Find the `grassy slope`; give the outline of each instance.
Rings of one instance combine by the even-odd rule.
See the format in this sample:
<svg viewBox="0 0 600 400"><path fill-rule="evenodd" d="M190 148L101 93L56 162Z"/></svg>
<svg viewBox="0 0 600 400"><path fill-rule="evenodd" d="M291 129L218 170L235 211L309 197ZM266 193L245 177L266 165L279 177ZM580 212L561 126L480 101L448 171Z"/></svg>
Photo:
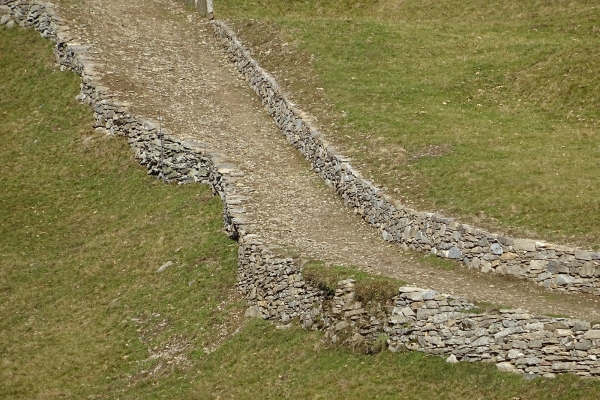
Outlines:
<svg viewBox="0 0 600 400"><path fill-rule="evenodd" d="M277 30L239 26L246 40L264 50L254 52L268 69L281 71L299 103L317 116L333 138L380 183L397 193L406 203L422 208L443 210L464 220L517 234L537 235L555 240L596 247L600 244L600 199L598 145L600 89L600 9L594 1L474 1L327 1L311 0L290 2L225 0L216 8L219 17L275 22ZM321 106L323 98L319 86L325 89L326 99L334 103L333 111ZM311 60L309 67L302 63Z"/></svg>
<svg viewBox="0 0 600 400"><path fill-rule="evenodd" d="M228 314L227 310L217 310L217 306L234 292L237 245L222 233L221 205L206 186L166 186L146 175L133 159L123 139L103 137L91 131L90 109L75 102L80 80L74 74L57 72L48 44L31 31L2 31L0 44L0 111L0 137L3 144L0 157L3 173L0 177L0 288L3 300L0 304L2 334L0 338L0 398L52 398L64 393L77 398L115 388L126 390L127 384L142 385L151 383L153 379L140 371L156 367L162 359L147 360L151 348L158 346L158 351L171 343L190 346L186 353L194 354L202 351L203 343L214 340L214 331ZM154 272L168 260L175 264L160 275Z"/></svg>
<svg viewBox="0 0 600 400"><path fill-rule="evenodd" d="M363 356L346 349L323 349L320 334L303 332L296 328L281 332L262 320L243 325L232 318L243 306L234 295L236 245L221 233L220 204L204 186L166 186L147 176L133 160L123 140L99 136L90 130L90 110L74 101L79 79L70 73L56 71L49 50L50 45L32 31L0 29L0 162L4 169L0 177L0 287L0 399L103 398L113 399L162 398L199 399L219 398L404 398L507 399L517 395L527 399L587 399L600 397L600 383L566 376L553 380L526 381L516 376L498 373L492 364L449 365L439 358L410 353ZM205 354L202 349L215 343L224 330L230 333L239 326L240 332L211 354ZM175 262L163 274L154 273L167 259Z"/></svg>

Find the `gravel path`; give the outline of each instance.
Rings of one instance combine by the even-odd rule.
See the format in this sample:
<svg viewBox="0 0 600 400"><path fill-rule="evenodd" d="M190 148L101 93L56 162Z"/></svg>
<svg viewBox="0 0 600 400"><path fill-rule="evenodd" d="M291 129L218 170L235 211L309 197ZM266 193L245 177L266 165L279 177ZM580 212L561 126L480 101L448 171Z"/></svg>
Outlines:
<svg viewBox="0 0 600 400"><path fill-rule="evenodd" d="M208 148L224 155L244 172L239 188L250 197L246 211L254 233L260 234L272 248L306 259L315 259L396 277L416 286L432 288L442 292L464 296L473 301L484 301L515 307L522 307L538 313L560 314L593 321L600 320L597 298L587 295L569 295L548 292L529 283L484 274L458 266L451 271L422 262L420 255L406 253L380 239L378 233L342 205L340 201L309 168L308 164L284 139L254 94L229 63L220 46L213 37L211 27L197 14L176 0L85 0L78 2L63 0L58 2L61 15L67 19L74 35L81 43L92 45L91 55L103 76L104 83L118 100L129 102L132 113L154 119L162 115L165 129L178 137L206 143Z"/></svg>

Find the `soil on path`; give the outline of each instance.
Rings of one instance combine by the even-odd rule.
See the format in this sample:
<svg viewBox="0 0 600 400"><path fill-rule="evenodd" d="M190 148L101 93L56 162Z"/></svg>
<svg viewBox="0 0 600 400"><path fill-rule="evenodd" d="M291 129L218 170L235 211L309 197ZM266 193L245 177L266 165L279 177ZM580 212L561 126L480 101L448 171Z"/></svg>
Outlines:
<svg viewBox="0 0 600 400"><path fill-rule="evenodd" d="M346 208L331 190L309 169L309 165L283 137L254 94L236 72L212 34L212 29L199 15L175 0L85 0L76 2L63 0L58 3L61 15L68 20L73 34L81 43L92 45L90 54L103 78L103 83L117 99L131 104L130 109L135 114L156 120L162 115L164 128L175 136L205 143L209 150L223 154L244 173L239 187L250 199L246 204L247 218L252 224L252 232L260 235L269 246L299 257L359 268L372 273L388 275L415 285L465 297L471 300L524 308L536 313L557 314L594 321L600 320L597 297L586 295L567 295L557 292L551 293L530 283L484 274L458 266L453 271L440 268L423 261L421 256L403 252L396 246L382 241L377 232Z"/></svg>

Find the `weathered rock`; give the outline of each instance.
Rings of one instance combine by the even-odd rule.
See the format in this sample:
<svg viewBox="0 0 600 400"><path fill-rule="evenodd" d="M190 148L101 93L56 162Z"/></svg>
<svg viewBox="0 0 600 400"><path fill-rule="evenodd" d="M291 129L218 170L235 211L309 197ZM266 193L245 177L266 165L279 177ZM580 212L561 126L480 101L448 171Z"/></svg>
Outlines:
<svg viewBox="0 0 600 400"><path fill-rule="evenodd" d="M513 243L513 247L515 251L528 251L532 252L536 251L536 248L535 241L526 239L514 239Z"/></svg>
<svg viewBox="0 0 600 400"><path fill-rule="evenodd" d="M584 333L583 336L584 339L600 340L600 330L596 330L590 330Z"/></svg>
<svg viewBox="0 0 600 400"><path fill-rule="evenodd" d="M244 315L249 318L258 318L262 319L265 317L264 316L260 309L256 306L250 306L246 311Z"/></svg>
<svg viewBox="0 0 600 400"><path fill-rule="evenodd" d="M556 280L556 284L560 286L562 286L570 284L576 279L568 275L562 274L559 275L557 275Z"/></svg>
<svg viewBox="0 0 600 400"><path fill-rule="evenodd" d="M455 355L453 354L450 355L450 356L446 358L446 362L453 364L455 364L459 362Z"/></svg>
<svg viewBox="0 0 600 400"><path fill-rule="evenodd" d="M515 373L519 373L519 371L514 365L509 362L501 362L497 364L496 365L499 371L506 372Z"/></svg>
<svg viewBox="0 0 600 400"><path fill-rule="evenodd" d="M165 263L160 267L158 268L156 272L158 273L162 273L164 271L174 263L171 261L169 261Z"/></svg>
<svg viewBox="0 0 600 400"><path fill-rule="evenodd" d="M490 247L490 252L491 250L492 254L498 255L502 255L503 253L503 248L501 244L497 243L493 243Z"/></svg>

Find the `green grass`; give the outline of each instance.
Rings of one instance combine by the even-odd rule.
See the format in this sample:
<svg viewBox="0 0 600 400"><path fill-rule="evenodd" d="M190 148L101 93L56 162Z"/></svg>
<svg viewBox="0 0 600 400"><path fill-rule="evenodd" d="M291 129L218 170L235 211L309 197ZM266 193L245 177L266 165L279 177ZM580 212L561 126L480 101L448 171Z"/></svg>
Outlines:
<svg viewBox="0 0 600 400"><path fill-rule="evenodd" d="M369 274L353 268L335 265L329 265L320 261L312 261L305 264L302 270L304 278L315 286L326 292L329 296L333 297L339 281L350 278L355 280L355 289L357 300L366 304L372 301L386 305L391 303L392 298L398 294L399 287L404 286L406 282L389 277Z"/></svg>
<svg viewBox="0 0 600 400"><path fill-rule="evenodd" d="M240 308L237 299L222 304L234 293L237 245L222 233L221 204L205 186L167 186L148 176L133 158L124 139L102 136L91 130L92 120L90 108L76 103L80 79L72 73L58 71L51 52L51 44L31 31L1 29L0 34L0 128L1 151L0 200L0 315L2 333L0 337L0 398L84 398L84 394L135 393L138 386L151 388L155 378L147 373L162 363L164 371L183 367L169 357L148 358L174 345L183 346L184 360L195 356L216 340L218 328L232 310ZM155 271L168 260L174 264L159 275Z"/></svg>
<svg viewBox="0 0 600 400"><path fill-rule="evenodd" d="M90 109L75 102L79 79L71 73L56 71L49 44L32 31L0 29L0 162L3 167L0 183L0 269L0 399L112 399L321 398L344 399L384 398L527 399L587 399L600 397L600 382L568 376L529 382L517 376L498 373L492 364L446 364L443 359L414 353L363 355L344 349L329 350L321 343L321 333L308 333L294 327L284 332L263 321L240 321L235 318L246 305L234 294L237 245L223 234L220 217L222 206L206 187L165 185L146 175L143 167L137 166L123 139L101 136L92 131ZM159 275L155 272L166 260L175 263ZM221 344L209 355L203 350ZM354 276L369 281L370 276Z"/></svg>
<svg viewBox="0 0 600 400"><path fill-rule="evenodd" d="M468 310L465 310L466 313L475 314L492 313L496 313L503 309L510 309L510 307L504 305L483 301L479 301L474 303L474 307ZM552 314L547 316L553 316Z"/></svg>
<svg viewBox="0 0 600 400"><path fill-rule="evenodd" d="M296 328L285 331L275 331L265 322L253 322L248 329L221 348L207 364L220 369L219 375L202 374L206 381L196 387L207 394L206 398L270 398L361 399L368 398L391 399L425 399L429 398L474 399L510 399L514 397L525 399L563 399L594 398L598 396L600 387L596 382L564 376L554 380L537 379L529 382L518 376L507 374L499 374L493 364L448 364L442 358L427 356L420 353L400 353L382 352L374 356L368 356L341 349L335 351L323 349L320 344L318 334L303 332Z"/></svg>
<svg viewBox="0 0 600 400"><path fill-rule="evenodd" d="M431 254L426 254L425 256L421 256L421 260L427 264L437 268L449 271L455 270L458 266L458 262L454 260L446 259L435 256Z"/></svg>
<svg viewBox="0 0 600 400"><path fill-rule="evenodd" d="M557 241L592 247L600 246L600 171L598 134L600 117L600 8L595 1L527 1L506 0L498 2L420 1L321 1L225 0L216 6L217 17L233 18L238 31L265 67L288 80L279 79L295 96L294 100L316 116L326 132L365 172L407 204L423 209L437 209L468 222L516 235L538 236Z"/></svg>

